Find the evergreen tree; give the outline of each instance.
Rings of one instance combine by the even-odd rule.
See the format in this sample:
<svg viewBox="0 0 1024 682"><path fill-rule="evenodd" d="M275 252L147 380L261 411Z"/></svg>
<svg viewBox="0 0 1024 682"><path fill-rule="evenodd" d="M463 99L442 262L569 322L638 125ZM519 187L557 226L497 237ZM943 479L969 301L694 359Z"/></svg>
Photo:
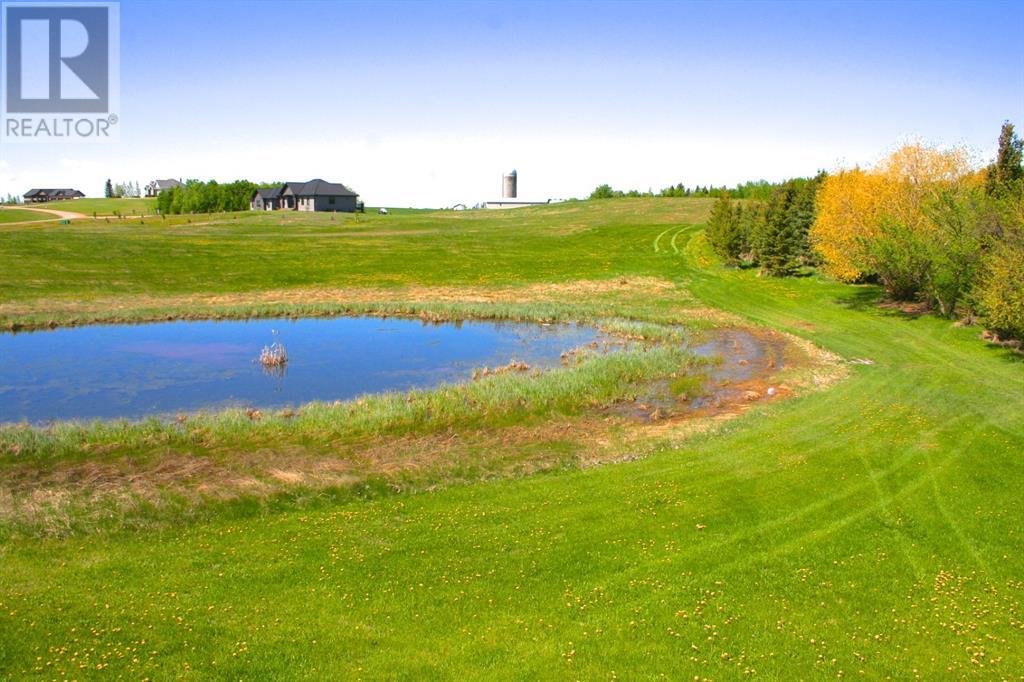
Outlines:
<svg viewBox="0 0 1024 682"><path fill-rule="evenodd" d="M727 236L733 217L732 204L728 196L722 194L712 206L707 227L705 231L706 237L713 250L724 260L729 261L728 249L726 248Z"/></svg>
<svg viewBox="0 0 1024 682"><path fill-rule="evenodd" d="M804 251L803 241L789 213L798 190L792 183L788 183L776 191L769 202L763 220L759 221L751 235L751 247L756 261L759 265L763 274L774 276L788 276L794 274L799 266L801 256Z"/></svg>
<svg viewBox="0 0 1024 682"><path fill-rule="evenodd" d="M754 233L765 220L766 206L764 202L749 202L740 217L739 231L743 239L742 253L753 259L756 264L756 259L751 252L751 240Z"/></svg>
<svg viewBox="0 0 1024 682"><path fill-rule="evenodd" d="M987 194L994 195L1010 191L1015 188L1020 191L1021 184L1024 180L1024 142L1016 136L1013 124L1007 121L1003 124L1000 135L998 151L996 161L988 169L986 188Z"/></svg>
<svg viewBox="0 0 1024 682"><path fill-rule="evenodd" d="M721 191L712 208L706 232L706 236L712 248L726 263L735 265L740 263L741 255L746 249L746 235L743 229L743 213L742 208L738 206L734 209L733 204L728 192Z"/></svg>
<svg viewBox="0 0 1024 682"><path fill-rule="evenodd" d="M797 179L785 183L794 187L791 204L787 207L787 219L798 243L800 251L799 256L804 263L817 261L817 256L810 243L809 236L809 231L816 217L816 204L817 190L826 175L823 171L810 180Z"/></svg>
<svg viewBox="0 0 1024 682"><path fill-rule="evenodd" d="M762 216L753 224L750 234L750 243L753 254L763 273L775 276L786 276L794 274L801 264L813 264L816 259L809 240L809 231L816 218L816 201L818 188L826 176L823 172L811 179L800 178L787 181L773 191Z"/></svg>
<svg viewBox="0 0 1024 682"><path fill-rule="evenodd" d="M111 179L108 178L105 183L104 194L105 198L112 198L114 195L114 191Z"/></svg>

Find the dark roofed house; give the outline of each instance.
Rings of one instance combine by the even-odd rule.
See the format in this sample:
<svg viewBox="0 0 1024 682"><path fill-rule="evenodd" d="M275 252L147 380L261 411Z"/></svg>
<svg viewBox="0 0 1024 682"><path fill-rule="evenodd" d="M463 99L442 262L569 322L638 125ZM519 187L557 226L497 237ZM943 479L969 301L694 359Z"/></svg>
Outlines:
<svg viewBox="0 0 1024 682"><path fill-rule="evenodd" d="M149 183L145 188L147 197L156 197L161 193L170 189L184 187L184 183L179 180L171 179L165 179L161 180L155 180Z"/></svg>
<svg viewBox="0 0 1024 682"><path fill-rule="evenodd" d="M297 209L301 211L332 211L355 212L358 195L341 183L330 183L320 179L315 179L305 184L296 195L299 201Z"/></svg>
<svg viewBox="0 0 1024 682"><path fill-rule="evenodd" d="M255 191L251 201L251 210L276 210L281 208L281 199L282 187L278 186L267 188L259 188Z"/></svg>
<svg viewBox="0 0 1024 682"><path fill-rule="evenodd" d="M291 210L297 210L297 196L299 191L305 186L306 182L286 182L281 187L281 208Z"/></svg>
<svg viewBox="0 0 1024 682"><path fill-rule="evenodd" d="M292 210L306 211L355 212L357 208L358 194L341 183L330 183L320 179L315 179L308 182L287 182L277 188L260 189L255 192L251 201L251 209L256 210L273 210L278 208Z"/></svg>
<svg viewBox="0 0 1024 682"><path fill-rule="evenodd" d="M30 189L24 196L25 201L29 203L42 203L51 201L76 199L85 197L85 194L77 190L68 188L63 188L55 189L50 188L46 189Z"/></svg>

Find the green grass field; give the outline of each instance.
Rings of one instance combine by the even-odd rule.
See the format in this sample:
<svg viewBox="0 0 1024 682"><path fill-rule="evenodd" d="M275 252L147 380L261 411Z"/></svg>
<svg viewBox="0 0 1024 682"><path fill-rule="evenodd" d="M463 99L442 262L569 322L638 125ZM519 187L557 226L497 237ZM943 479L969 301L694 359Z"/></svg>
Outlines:
<svg viewBox="0 0 1024 682"><path fill-rule="evenodd" d="M14 208L4 208L0 210L0 225L6 223L42 220L53 218L53 216L38 212L29 210Z"/></svg>
<svg viewBox="0 0 1024 682"><path fill-rule="evenodd" d="M642 449L628 431L601 433L602 420L558 412L532 414L520 425L503 420L444 424L401 439L397 457L419 468L455 438L459 469L422 486L382 486L344 497L325 489L274 497L247 496L168 512L167 523L134 531L75 532L63 538L10 535L0 546L0 669L11 678L172 677L278 679L388 678L727 679L746 675L771 679L867 678L944 679L968 676L1020 679L1024 664L1024 511L1019 498L1024 479L1024 357L980 341L978 329L880 308L877 288L838 284L816 276L776 281L714 264L700 233L710 204L696 200L647 199L582 202L512 211L349 216L233 215L209 224L120 224L84 221L69 226L9 227L0 232L0 324L10 327L104 320L321 311L378 306L454 314L456 302L511 314L528 304L532 314L707 325L740 323L787 332L854 362L838 384L753 408L704 428L645 435ZM37 463L8 448L2 455L6 488L64 463L86 464L75 484L98 487L104 465L129 466L133 457L201 459L202 447L187 452L137 432L128 454L100 446ZM286 459L372 450L374 439L318 443L283 426L261 456ZM590 428L618 455L584 467L580 454L595 447ZM61 504L41 492L33 501L40 509ZM515 468L541 454L549 467ZM474 465L486 455L508 466Z"/></svg>
<svg viewBox="0 0 1024 682"><path fill-rule="evenodd" d="M704 219L711 200L680 200L663 208L655 204L604 207L583 202L496 212L443 212L380 216L369 213L304 215L294 212L231 214L210 225L208 215L147 219L146 224L84 221L71 229L55 226L42 231L12 231L4 233L4 249L11 265L0 273L0 301L27 303L41 299L40 310L57 311L54 300L168 296L199 293L222 294L303 287L399 287L413 285L506 285L639 275L676 276L673 264L651 258L677 252L682 244L671 242L672 227ZM656 253L651 249L654 238L668 229ZM49 277L37 276L44 263Z"/></svg>
<svg viewBox="0 0 1024 682"><path fill-rule="evenodd" d="M148 215L154 213L156 208L156 198L89 198L81 198L83 199L49 202L44 206L57 210L72 211L90 215L94 213L98 215L115 215L115 211L122 215Z"/></svg>

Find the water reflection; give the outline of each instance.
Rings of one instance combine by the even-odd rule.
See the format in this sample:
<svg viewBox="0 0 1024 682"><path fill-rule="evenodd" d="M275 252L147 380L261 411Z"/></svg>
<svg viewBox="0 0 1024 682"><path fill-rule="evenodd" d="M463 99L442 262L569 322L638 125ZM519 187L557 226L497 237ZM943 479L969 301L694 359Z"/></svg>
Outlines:
<svg viewBox="0 0 1024 682"><path fill-rule="evenodd" d="M314 400L344 400L368 393L417 388L468 380L474 367L504 365L516 359L538 368L557 366L561 352L601 338L594 329L572 325L545 325L497 322L427 323L417 320L365 318L199 322L175 322L140 325L95 326L16 334L0 334L0 422L126 417L135 418L233 406L268 408L294 406ZM272 330L277 330L290 358L284 366L264 368L257 360L263 347L273 341Z"/></svg>

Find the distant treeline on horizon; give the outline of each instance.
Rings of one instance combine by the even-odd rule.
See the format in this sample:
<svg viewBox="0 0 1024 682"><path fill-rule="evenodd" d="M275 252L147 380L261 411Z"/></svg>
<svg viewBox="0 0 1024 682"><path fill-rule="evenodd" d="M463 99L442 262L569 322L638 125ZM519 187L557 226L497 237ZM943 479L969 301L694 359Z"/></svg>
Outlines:
<svg viewBox="0 0 1024 682"><path fill-rule="evenodd" d="M643 192L639 190L617 190L606 184L599 185L589 194L588 199L656 197L718 197L724 195L734 199L751 199L763 201L769 200L775 191L785 185L787 181L773 182L763 180L749 181L732 187L724 186L716 187L711 185L688 187L681 183L666 187L657 192L650 190ZM812 178L793 178L797 180L809 180Z"/></svg>

